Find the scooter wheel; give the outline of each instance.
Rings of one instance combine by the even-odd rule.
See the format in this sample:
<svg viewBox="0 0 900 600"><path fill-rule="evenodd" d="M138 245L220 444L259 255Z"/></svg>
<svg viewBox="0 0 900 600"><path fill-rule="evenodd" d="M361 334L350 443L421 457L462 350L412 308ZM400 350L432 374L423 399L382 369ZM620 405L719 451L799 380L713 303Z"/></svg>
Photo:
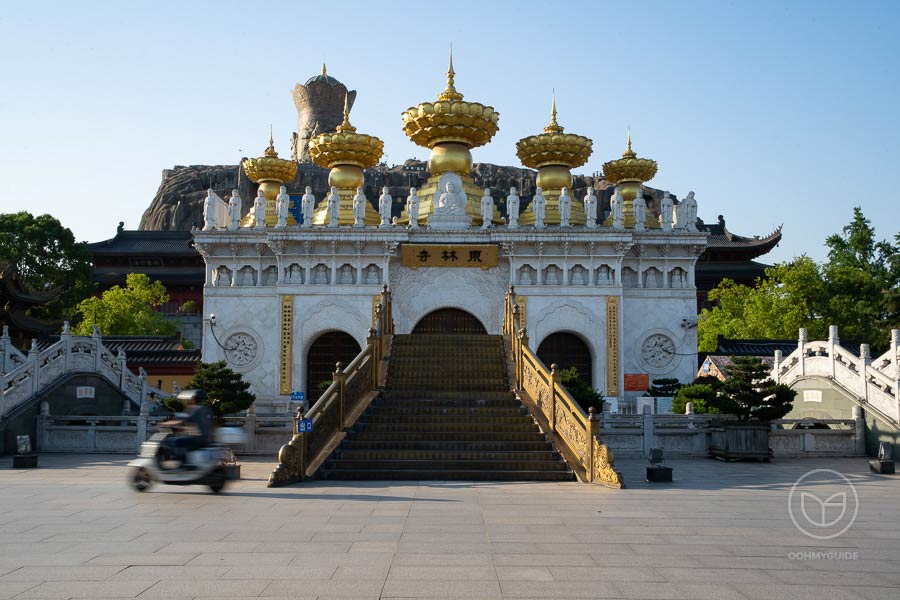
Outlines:
<svg viewBox="0 0 900 600"><path fill-rule="evenodd" d="M138 467L133 469L130 476L130 482L133 488L139 492L143 492L150 488L152 484L152 479L148 470L142 467Z"/></svg>
<svg viewBox="0 0 900 600"><path fill-rule="evenodd" d="M209 475L208 488L214 493L218 494L224 489L227 479L225 471L221 469L217 469Z"/></svg>

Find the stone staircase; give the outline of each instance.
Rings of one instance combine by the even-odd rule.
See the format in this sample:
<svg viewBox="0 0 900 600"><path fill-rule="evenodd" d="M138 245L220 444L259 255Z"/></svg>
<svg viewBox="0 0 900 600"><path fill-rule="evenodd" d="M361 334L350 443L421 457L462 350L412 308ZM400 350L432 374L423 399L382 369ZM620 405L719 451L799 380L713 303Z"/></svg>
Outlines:
<svg viewBox="0 0 900 600"><path fill-rule="evenodd" d="M438 335L395 335L393 342L386 390L368 408L319 472L319 477L334 479L403 480L472 480L573 481L575 476L527 411L511 391L509 387L502 336L442 334Z"/></svg>

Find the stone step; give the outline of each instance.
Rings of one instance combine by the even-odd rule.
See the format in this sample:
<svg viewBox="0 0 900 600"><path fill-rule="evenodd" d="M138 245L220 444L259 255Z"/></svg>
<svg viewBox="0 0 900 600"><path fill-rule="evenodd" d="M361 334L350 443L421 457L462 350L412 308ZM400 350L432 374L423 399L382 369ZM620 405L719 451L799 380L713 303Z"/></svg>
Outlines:
<svg viewBox="0 0 900 600"><path fill-rule="evenodd" d="M560 456L552 450L526 451L513 451L509 450L495 451L464 450L460 451L452 450L412 450L390 449L376 450L354 449L340 449L334 453L333 458L348 461L374 461L397 460L420 461L510 461L528 462L533 461L554 461Z"/></svg>
<svg viewBox="0 0 900 600"><path fill-rule="evenodd" d="M501 415L487 413L474 416L455 414L440 415L428 414L412 414L408 415L386 414L378 409L365 413L360 419L361 422L373 425L390 424L425 425L456 427L471 426L484 427L488 425L533 425L534 421L530 416L521 414Z"/></svg>
<svg viewBox="0 0 900 600"><path fill-rule="evenodd" d="M462 391L434 390L398 390L386 389L382 395L383 399L395 401L399 400L439 402L447 401L452 402L488 402L511 401L521 404L510 390L499 391L482 391L474 392L466 390Z"/></svg>
<svg viewBox="0 0 900 600"><path fill-rule="evenodd" d="M330 470L322 469L320 476L324 479L347 480L370 480L374 481L389 480L430 481L575 481L574 473L567 471L523 470L513 471L491 470L464 470L448 471L424 470L390 470L372 469L354 470L344 469Z"/></svg>
<svg viewBox="0 0 900 600"><path fill-rule="evenodd" d="M515 417L527 414L527 409L522 406L473 406L469 407L453 406L439 406L420 403L416 405L400 405L380 404L372 408L374 414L394 419L414 417L427 417L431 419L444 417L465 418L469 419L473 418L484 419L498 417Z"/></svg>
<svg viewBox="0 0 900 600"><path fill-rule="evenodd" d="M493 433L524 432L538 431L537 425L532 421L527 422L499 423L464 421L436 422L379 421L368 421L360 420L353 429L374 433L413 433L417 432L424 437L430 437L434 433L464 433L477 434L489 439Z"/></svg>
<svg viewBox="0 0 900 600"><path fill-rule="evenodd" d="M358 442L378 442L395 443L418 442L426 441L431 442L475 443L525 442L534 443L538 442L543 443L547 441L546 435L538 430L530 431L504 431L476 432L458 431L454 432L440 431L432 431L424 435L420 432L386 431L363 430L352 432L352 440Z"/></svg>
<svg viewBox="0 0 900 600"><path fill-rule="evenodd" d="M472 471L477 470L510 471L534 470L551 471L567 471L568 467L565 462L558 460L531 460L527 461L486 459L480 460L407 460L396 459L380 460L354 460L339 458L332 458L327 461L326 468L333 471L340 470L415 470L420 471L425 470L438 472L445 471Z"/></svg>
<svg viewBox="0 0 900 600"><path fill-rule="evenodd" d="M433 441L429 440L403 441L390 440L386 441L358 440L351 434L341 445L341 450L382 452L395 451L399 452L410 451L451 452L541 452L556 453L551 443L542 437L542 441Z"/></svg>
<svg viewBox="0 0 900 600"><path fill-rule="evenodd" d="M416 383L401 383L393 384L389 380L388 389L398 391L402 390L409 391L414 391L421 394L423 391L430 392L436 391L459 392L478 392L477 396L484 391L491 391L496 392L509 391L508 386L501 384L487 384L471 383L463 381L453 382L430 382L426 389L422 384Z"/></svg>

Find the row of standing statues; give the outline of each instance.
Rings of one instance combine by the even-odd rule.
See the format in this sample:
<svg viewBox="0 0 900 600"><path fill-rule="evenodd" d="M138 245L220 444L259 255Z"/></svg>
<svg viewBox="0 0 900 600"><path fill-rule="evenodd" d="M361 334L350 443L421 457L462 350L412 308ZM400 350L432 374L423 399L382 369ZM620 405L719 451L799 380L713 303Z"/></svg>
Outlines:
<svg viewBox="0 0 900 600"><path fill-rule="evenodd" d="M239 229L243 202L236 189L227 203L210 188L204 207L204 231L216 228ZM676 229L696 231L697 204L692 191L677 206L667 191L661 200L659 221L664 232ZM449 181L434 205L434 214L439 215L465 214L467 202L465 194L456 190L453 183ZM610 224L613 229L624 229L625 201L617 186L611 199ZM378 201L380 228L389 228L397 225L391 216L393 201L388 189L384 187ZM285 228L287 224L291 200L284 185L275 200L276 228ZM506 202L508 217L506 225L509 229L519 229L520 201L516 187L511 187ZM481 229L491 228L495 217L495 207L490 188L486 188L480 203ZM534 229L545 229L547 201L542 192L542 188L538 187L531 205L534 216ZM587 229L598 228L598 198L590 188L583 199ZM301 228L311 228L316 199L308 185L301 200ZM573 200L566 188L562 188L558 201L559 227L570 227ZM338 188L332 187L326 199L327 227L339 227L339 200ZM411 188L406 205L410 229L420 228L419 201L416 188ZM644 230L647 216L646 202L639 190L633 204L634 230ZM367 200L360 186L353 198L354 227L363 227ZM265 228L267 201L260 189L252 207L255 228Z"/></svg>

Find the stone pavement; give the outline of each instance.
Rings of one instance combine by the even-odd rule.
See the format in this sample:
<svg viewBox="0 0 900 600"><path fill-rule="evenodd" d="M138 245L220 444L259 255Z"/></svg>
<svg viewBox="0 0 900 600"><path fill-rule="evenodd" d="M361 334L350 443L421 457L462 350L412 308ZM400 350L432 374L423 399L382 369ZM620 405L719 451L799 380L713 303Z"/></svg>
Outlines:
<svg viewBox="0 0 900 600"><path fill-rule="evenodd" d="M705 459L673 460L676 480L672 485L640 483L644 461L619 461L630 489L619 491L573 483L311 483L272 490L264 487L271 461L244 460L243 478L218 497L201 488L156 487L141 495L126 486L126 456L42 456L39 471L13 471L10 457L0 458L0 599L7 598L393 598L700 598L819 599L842 598L893 599L900 597L900 478L870 474L863 459L805 460L728 464ZM820 541L804 535L792 525L787 506L789 490L796 478L815 468L834 468L851 478L859 495L859 513L853 527L835 539Z"/></svg>

